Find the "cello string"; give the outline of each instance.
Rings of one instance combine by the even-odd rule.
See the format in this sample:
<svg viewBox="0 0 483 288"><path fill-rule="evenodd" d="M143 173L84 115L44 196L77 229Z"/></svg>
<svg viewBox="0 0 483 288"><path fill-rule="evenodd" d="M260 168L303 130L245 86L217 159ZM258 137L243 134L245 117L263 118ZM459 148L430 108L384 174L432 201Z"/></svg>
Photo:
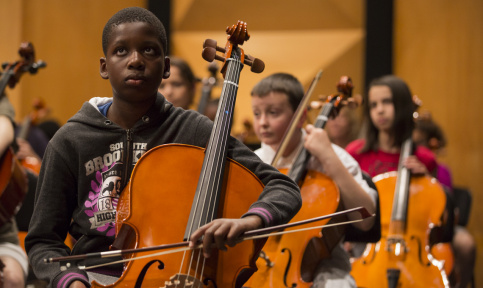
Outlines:
<svg viewBox="0 0 483 288"><path fill-rule="evenodd" d="M213 199L218 199L221 192L220 188L222 184L223 176L222 174L224 165L226 161L226 155L229 133L236 96L237 84L240 74L240 69L235 65L241 62L238 59L238 55L234 54L229 60L227 68L227 75L225 83L226 91L222 98L222 105L219 113L220 117L224 117L218 122L220 126L215 135L217 141L213 143L220 143L217 151L213 151L213 155L212 171L211 175L214 175L215 179L212 178L210 184L210 189L206 196L209 198L208 205L204 205L203 207L207 207L206 218L203 223L209 223L214 219L216 211L215 210L216 203ZM201 272L203 276L206 260L203 256Z"/></svg>
<svg viewBox="0 0 483 288"><path fill-rule="evenodd" d="M219 136L220 124L222 120L219 118L223 116L221 113L217 112L217 116L215 120L215 124L213 128L213 133L208 146L207 150L207 167L203 171L205 174L203 179L208 179L206 186L203 186L203 194L204 192L203 205L201 205L202 212L200 216L207 215L204 217L209 217L209 212L204 211L210 211L212 202L210 197L212 193L207 193L212 190L213 183L217 182L216 176L218 175L216 168L220 165L217 165L216 156L219 152L216 149L215 143L220 143ZM195 278L198 272L198 268L201 261L201 251L199 251L198 256L196 268L194 272ZM199 229L202 225L202 223L208 223L207 219L203 219L203 218L199 216L197 225ZM226 97L221 96L221 107L224 107ZM201 275L203 275L205 260L203 256L203 262L201 265ZM227 87L226 84L223 88L222 95L225 95L224 91L226 91ZM190 264L189 268L190 270L191 266ZM222 111L224 109L219 109Z"/></svg>
<svg viewBox="0 0 483 288"><path fill-rule="evenodd" d="M213 160L216 146L214 145L220 141L214 141L217 134L216 132L211 135L206 151L206 162L202 170L201 178L200 183L200 188L196 201L194 216L201 213L201 215L205 214L203 209L210 206L212 204L207 204L207 195L206 191L209 191L211 187L211 183L214 182L212 176L216 174L212 172L214 171L213 167L216 166ZM193 216L195 220L197 219L198 223L195 223L195 221L191 221L191 227L189 227L188 239L190 238L195 224L198 229L200 227L203 220L201 217L197 217ZM219 121L220 114L218 111L214 123L213 131L219 130L219 126L220 120ZM191 269L194 258L194 254L191 254L190 261L187 274L189 275L191 273ZM200 253L198 253L198 259L200 258ZM223 105L222 101L220 101L220 105ZM197 268L194 273L197 274ZM223 90L227 89L223 86Z"/></svg>
<svg viewBox="0 0 483 288"><path fill-rule="evenodd" d="M227 83L228 91L226 97L224 108L220 113L227 119L223 122L224 126L219 133L219 138L225 143L220 147L223 149L221 153L217 154L218 160L217 158L217 163L220 163L215 168L220 171L217 171L216 175L219 175L220 179L214 183L215 187L214 186L215 197L218 198L217 194L221 191L220 187L222 184L223 177L222 172L223 163L226 162L226 154L232 118L236 96L238 82L240 75L240 71L241 63L239 60L239 56L235 52L232 59L230 57L230 64L227 70ZM212 221L215 217L214 213L216 212L214 208L209 212L211 212L210 219L207 219L207 222Z"/></svg>
<svg viewBox="0 0 483 288"><path fill-rule="evenodd" d="M222 149L220 157L220 151L215 150L215 143L226 142L226 127L220 127L220 121L219 117L224 117L225 115L223 111L227 110L226 97L222 97L221 106L224 108L218 110L222 112L217 112L217 119L215 119L214 134L211 138L207 150L207 162L206 167L203 171L203 176L202 180L207 179L209 180L201 183L202 191L205 196L201 199L204 205L199 206L199 204L196 206L207 210L202 210L200 215L206 215L205 220L198 216L198 229L202 223L208 223L210 219L209 220L210 215L213 220L214 207L212 207L214 203L213 200L213 193L205 193L208 191L214 191L215 193L219 193L218 189L220 184L215 184L220 182L221 172L221 160L223 160L222 156L226 152ZM191 272L191 264L193 261L193 255L192 253L188 272L189 275ZM200 255L200 252L194 274L197 275ZM230 85L225 85L223 90L228 90L228 94L230 94ZM228 71L232 71L230 63L228 61ZM204 271L205 262L203 258L202 271ZM218 145L223 148L227 145ZM226 95L223 91L221 95ZM229 77L232 75L229 72ZM191 234L192 229L190 229ZM227 123L225 122L221 124ZM218 139L214 138L218 137Z"/></svg>

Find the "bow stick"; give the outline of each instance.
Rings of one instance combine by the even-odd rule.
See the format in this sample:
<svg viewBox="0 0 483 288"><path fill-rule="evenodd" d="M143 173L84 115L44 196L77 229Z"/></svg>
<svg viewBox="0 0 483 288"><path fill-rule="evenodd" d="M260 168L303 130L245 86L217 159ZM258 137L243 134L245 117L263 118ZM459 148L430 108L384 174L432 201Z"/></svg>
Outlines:
<svg viewBox="0 0 483 288"><path fill-rule="evenodd" d="M283 234L292 233L313 229L317 229L331 226L342 225L362 221L367 218L375 215L370 213L363 207L357 207L355 208L349 209L322 216L296 222L248 231L243 234L238 241L239 242ZM197 249L203 247L203 245L199 244L194 247L189 247L189 241L174 243L149 247L128 249L91 253L71 256L50 258L44 260L45 263L53 263L57 262L66 263L60 268L63 270L69 268L72 264L82 260L91 259L117 257L127 254L153 251L160 250L172 249L174 250L164 251L159 253L106 263L90 267L80 266L78 267L82 269L90 269L102 266L125 262L143 258L184 251L192 249ZM273 232L282 230L293 227L311 223L348 214L353 212L357 212L361 215L361 219L313 227L309 227L296 230L285 231L274 233Z"/></svg>
<svg viewBox="0 0 483 288"><path fill-rule="evenodd" d="M283 154L291 139L296 127L302 116L305 111L309 105L308 104L312 94L316 86L322 75L323 70L319 70L318 72L312 81L307 91L301 101L289 125L287 130L284 135L282 139L283 139L271 163L274 168Z"/></svg>

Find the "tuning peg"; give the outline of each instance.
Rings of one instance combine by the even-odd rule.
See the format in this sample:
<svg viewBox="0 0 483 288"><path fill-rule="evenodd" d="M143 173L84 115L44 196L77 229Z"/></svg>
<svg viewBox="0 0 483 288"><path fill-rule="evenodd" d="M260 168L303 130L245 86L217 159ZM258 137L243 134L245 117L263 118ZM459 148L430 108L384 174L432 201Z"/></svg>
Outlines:
<svg viewBox="0 0 483 288"><path fill-rule="evenodd" d="M43 61L42 60L38 60L38 61L34 63L29 67L28 68L29 73L33 74L37 73L38 69L41 68L45 68L47 64Z"/></svg>
<svg viewBox="0 0 483 288"><path fill-rule="evenodd" d="M215 50L224 53L227 51L222 47L217 46L217 41L212 39L206 39L203 44L203 48L211 47L212 48L217 49Z"/></svg>
<svg viewBox="0 0 483 288"><path fill-rule="evenodd" d="M210 47L205 47L202 52L202 56L206 61L211 62L216 59L217 60L224 62L225 60L225 58L216 54L216 50L214 48Z"/></svg>
<svg viewBox="0 0 483 288"><path fill-rule="evenodd" d="M247 54L244 61L244 64L251 66L251 71L255 73L260 73L264 71L265 65L263 61L257 58L253 58L253 57Z"/></svg>
<svg viewBox="0 0 483 288"><path fill-rule="evenodd" d="M212 39L206 39L203 44L202 58L211 63L214 59L224 62L227 60L225 58L216 54L216 51L224 53L227 51L224 48L217 46L217 41ZM264 71L265 65L263 61L259 59L246 54L243 63L251 67L251 71L255 73L260 73Z"/></svg>

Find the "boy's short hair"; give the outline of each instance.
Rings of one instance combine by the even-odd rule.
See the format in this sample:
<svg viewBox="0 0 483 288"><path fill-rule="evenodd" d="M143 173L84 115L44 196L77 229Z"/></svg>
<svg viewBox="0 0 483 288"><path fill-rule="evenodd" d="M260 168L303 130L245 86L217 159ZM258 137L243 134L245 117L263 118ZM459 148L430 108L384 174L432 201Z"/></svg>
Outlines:
<svg viewBox="0 0 483 288"><path fill-rule="evenodd" d="M148 24L152 26L157 32L159 40L163 47L163 51L166 56L167 52L167 39L166 32L164 26L161 22L153 13L148 10L144 8L138 7L129 7L119 11L110 18L104 27L102 37L102 46L104 54L106 55L107 51L108 42L111 35L114 27L124 23L143 22Z"/></svg>
<svg viewBox="0 0 483 288"><path fill-rule="evenodd" d="M292 75L287 73L275 73L263 79L255 85L251 92L251 96L257 95L258 96L264 96L272 92L277 92L286 94L293 111L296 111L304 95L304 89L302 85L299 80Z"/></svg>

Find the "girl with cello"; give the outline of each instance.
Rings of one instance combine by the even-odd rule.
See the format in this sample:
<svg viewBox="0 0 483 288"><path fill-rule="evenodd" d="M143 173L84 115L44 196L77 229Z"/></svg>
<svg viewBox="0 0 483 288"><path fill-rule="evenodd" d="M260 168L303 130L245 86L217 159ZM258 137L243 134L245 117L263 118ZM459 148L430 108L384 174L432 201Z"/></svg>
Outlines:
<svg viewBox="0 0 483 288"><path fill-rule="evenodd" d="M132 228L140 232L147 224L148 236L136 239L143 242L155 234L168 237L178 233L187 224L177 218L185 215L185 209L171 213L171 204L162 206L168 201L182 202L194 200L180 193L192 176L188 170L190 159L183 158L206 146L212 130L216 128L208 118L194 111L175 107L157 91L161 81L170 76L170 59L166 57L167 41L163 25L156 16L144 8L130 7L120 11L110 18L104 28L102 40L104 56L100 61L100 74L103 79L109 79L113 93L112 98L94 98L84 104L80 111L57 131L48 146L37 187L34 214L26 240L26 246L31 264L37 277L49 281L52 287L67 287L74 288L104 285L113 283L113 287L135 287L134 283L120 284L132 270L133 262L142 264L143 260L132 260L124 272L121 264L97 268L87 273L75 265L66 265L62 271L59 263L48 263L44 259L104 251L112 244L116 233L114 218L125 211L120 203L126 197L138 200L141 206L140 213L153 213ZM238 237L246 231L287 222L297 213L301 202L299 189L295 183L275 169L265 164L246 147L233 138L228 138L227 155L246 167L245 173L258 176L257 183L265 185L260 194L252 195L257 197L252 205L244 211L240 218L218 218L196 229L185 241L190 241L192 247L202 239L204 257L209 262L214 252L213 247L226 250L226 245L235 246L217 255L228 253L247 242L237 244ZM156 175L154 179L148 181L138 178L139 169L147 161L155 161L154 167L145 176ZM152 283L141 287L160 287L170 278L151 278ZM72 251L63 243L68 232L77 240ZM160 159L150 157L167 150L184 150L173 155L169 153ZM152 186L139 190L122 189L138 183ZM152 267L147 273L159 273L172 268L167 265L160 265L161 272ZM160 219L166 222L166 226L149 224ZM181 165L186 169L172 172L175 165ZM181 182L169 183L170 178L177 178ZM252 191L243 191L244 199ZM186 145L193 145L193 149L187 149ZM165 175L156 174L160 169ZM177 283L180 278L176 277L173 281ZM217 287L228 287L219 283ZM165 262L167 255L160 259ZM231 198L228 193L223 198ZM130 217L137 216L133 211ZM161 204L152 205L159 200ZM138 195L148 198L139 199ZM209 281L214 279L199 279Z"/></svg>
<svg viewBox="0 0 483 288"><path fill-rule="evenodd" d="M446 203L446 195L439 184L431 180L431 177L425 178L436 166L435 158L432 152L425 147L412 145L411 138L415 124L413 114L417 107L409 88L403 80L393 75L385 75L370 82L364 101L364 113L367 124L364 138L352 142L345 148L358 162L363 170L373 177L377 175L383 180L392 178L388 172L398 171L396 188L392 185L378 186L378 180L374 180L378 189L381 201L381 222L383 233L381 241L371 248L376 247L374 254L367 254L353 263L353 274L358 282L359 286L370 287L376 278L382 287L433 287L447 287L447 278L440 263L436 263L426 249L429 242L429 223L440 223ZM409 187L411 180L424 181L414 193ZM428 197L426 204L414 195ZM410 222L419 218L421 225ZM411 199L418 199L419 208L415 204ZM402 177L409 174L415 177ZM426 212L418 214L421 210Z"/></svg>
<svg viewBox="0 0 483 288"><path fill-rule="evenodd" d="M305 147L313 156L309 163L310 168L324 173L334 181L340 190L340 197L344 210L360 206L366 207L370 214L374 214L376 192L363 180L360 168L355 160L343 149L331 143L325 130L309 125L302 130L302 119L282 156L276 165L277 168L290 168L297 151ZM254 117L254 129L261 142L261 148L254 152L265 162L271 163L296 110L304 95L302 84L293 76L285 73L277 73L261 80L252 90L252 109ZM315 272L312 287L356 287L354 281L349 273L351 268L348 255L343 248L340 240L328 259L320 259ZM367 231L373 226L374 219L372 218L353 224L356 228ZM295 283L291 286L304 287L299 283ZM271 286L267 283L267 287L278 287Z"/></svg>

